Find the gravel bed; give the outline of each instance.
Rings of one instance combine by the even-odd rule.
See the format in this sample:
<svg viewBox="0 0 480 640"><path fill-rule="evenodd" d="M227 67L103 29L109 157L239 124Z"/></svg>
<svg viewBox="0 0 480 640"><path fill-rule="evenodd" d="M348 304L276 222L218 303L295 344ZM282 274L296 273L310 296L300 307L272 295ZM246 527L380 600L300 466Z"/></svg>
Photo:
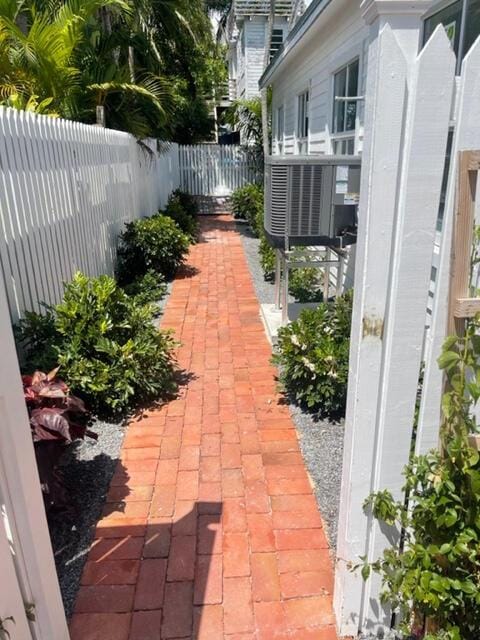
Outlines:
<svg viewBox="0 0 480 640"><path fill-rule="evenodd" d="M335 549L337 532L342 468L344 428L343 421L337 422L326 419L320 419L316 416L303 410L296 405L290 404L291 413L298 432L301 449L309 473L314 483L316 498L323 518L326 524L326 531L331 547ZM236 224L237 228L242 237L243 245L257 296L261 304L274 304L274 287L273 283L265 281L258 259L258 252L259 240L255 238L245 224Z"/></svg>
<svg viewBox="0 0 480 640"><path fill-rule="evenodd" d="M71 512L50 514L49 519L50 532L62 596L67 616L72 614L73 608L83 569L94 532L95 526L100 517L110 482L118 460L126 426L97 420L90 428L99 435L97 441L88 438L73 445L69 448L63 458L61 467L63 471L66 486L72 505Z"/></svg>
<svg viewBox="0 0 480 640"><path fill-rule="evenodd" d="M97 442L88 437L83 441L78 441L68 448L61 462L61 468L64 475L65 483L71 503L71 509L66 513L49 513L49 528L63 601L67 617L71 616L85 563L94 533L96 524L100 518L112 477L118 461L126 428L126 421L118 422L106 422L96 419L90 430L98 434ZM167 294L158 304L160 314L165 307L172 290L172 283L168 283ZM161 314L155 320L156 324L161 325Z"/></svg>

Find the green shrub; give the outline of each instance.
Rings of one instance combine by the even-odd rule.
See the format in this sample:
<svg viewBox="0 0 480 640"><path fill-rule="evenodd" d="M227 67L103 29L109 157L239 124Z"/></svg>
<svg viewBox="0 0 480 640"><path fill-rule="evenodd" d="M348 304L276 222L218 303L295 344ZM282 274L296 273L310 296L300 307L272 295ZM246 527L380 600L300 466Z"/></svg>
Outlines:
<svg viewBox="0 0 480 640"><path fill-rule="evenodd" d="M261 215L262 227L263 230L264 191L263 185L253 184L248 184L234 191L231 197L232 212L235 219L243 219L247 220L250 226L255 233L259 236L259 221Z"/></svg>
<svg viewBox="0 0 480 640"><path fill-rule="evenodd" d="M178 200L184 210L188 215L192 217L196 217L199 212L199 208L198 203L195 197L179 189L175 189L171 194L170 199L174 199Z"/></svg>
<svg viewBox="0 0 480 640"><path fill-rule="evenodd" d="M321 303L317 309L302 311L298 320L279 330L274 361L280 366L280 380L285 390L299 404L323 414L335 414L344 410L346 399L348 372L350 328L351 324L352 293L348 292L343 296L338 298L333 302Z"/></svg>
<svg viewBox="0 0 480 640"><path fill-rule="evenodd" d="M29 372L40 370L41 371L49 371L53 369L57 362L57 353L54 345L58 342L58 335L55 327L54 316L51 308L46 307L46 313L43 315L33 312L25 312L25 317L18 322L14 327L14 332L17 345L19 348L19 358L21 362L22 371Z"/></svg>
<svg viewBox="0 0 480 640"><path fill-rule="evenodd" d="M142 305L159 302L166 294L167 290L165 279L162 275L150 269L145 275L139 277L129 284L124 287L124 291L130 296L134 298L137 304Z"/></svg>
<svg viewBox="0 0 480 640"><path fill-rule="evenodd" d="M274 277L275 269L275 251L269 244L265 236L260 236L259 250L258 248L260 262L264 275L265 279L269 280Z"/></svg>
<svg viewBox="0 0 480 640"><path fill-rule="evenodd" d="M190 237L182 231L170 217L158 214L148 218L137 220L126 225L126 229L120 237L120 245L118 251L118 267L117 271L119 282L123 285L131 282L151 269L162 274L167 278L172 278L177 269L184 261L190 245Z"/></svg>
<svg viewBox="0 0 480 640"><path fill-rule="evenodd" d="M151 305L138 304L135 298L129 297L108 275L92 279L78 272L66 287L63 301L54 308L49 320L51 331L55 334L54 348L62 376L75 393L87 400L89 405L101 413L127 411L140 401L161 398L175 391L174 373L175 369L172 354L174 343L169 334L158 330L153 323L153 309ZM31 335L36 318L30 313L30 320L23 323L23 331L26 336ZM42 345L44 353L50 353L51 342ZM38 349L42 348L40 336L34 340Z"/></svg>
<svg viewBox="0 0 480 640"><path fill-rule="evenodd" d="M291 269L289 280L289 291L296 302L303 303L321 302L323 299L323 295L319 287L320 283L319 281L321 273L318 269L311 267Z"/></svg>
<svg viewBox="0 0 480 640"><path fill-rule="evenodd" d="M171 218L183 232L189 235L193 242L197 237L198 231L198 223L196 217L191 215L182 204L181 198L177 196L171 196L165 209L165 215Z"/></svg>

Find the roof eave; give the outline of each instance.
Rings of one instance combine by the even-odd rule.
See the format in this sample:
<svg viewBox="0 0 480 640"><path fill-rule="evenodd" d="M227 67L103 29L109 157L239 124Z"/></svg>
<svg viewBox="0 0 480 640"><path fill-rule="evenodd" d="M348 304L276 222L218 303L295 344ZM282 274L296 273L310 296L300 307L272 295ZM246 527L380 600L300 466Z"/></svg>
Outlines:
<svg viewBox="0 0 480 640"><path fill-rule="evenodd" d="M281 67L284 62L301 41L303 36L311 27L317 19L330 4L334 0L313 0L309 7L291 31L283 45L271 62L259 80L259 85L260 89L267 87Z"/></svg>

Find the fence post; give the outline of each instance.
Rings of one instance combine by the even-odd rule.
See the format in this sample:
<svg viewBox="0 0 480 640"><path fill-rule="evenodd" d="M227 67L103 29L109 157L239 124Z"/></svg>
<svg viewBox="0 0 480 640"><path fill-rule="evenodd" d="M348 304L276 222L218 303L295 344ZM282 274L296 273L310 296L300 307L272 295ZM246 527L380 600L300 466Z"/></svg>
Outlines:
<svg viewBox="0 0 480 640"><path fill-rule="evenodd" d="M23 396L21 380L3 279L0 275L0 332L2 348L2 356L0 362L0 414L2 418L0 428L0 498L7 517L15 553L14 561L23 601L34 605L35 622L30 623L35 640L68 640L69 636L56 573L38 475L25 402ZM0 602L9 601L4 591L14 589L15 585L7 582L3 573L0 582ZM20 620L18 631L12 627L12 640L24 640L29 637L21 634L22 625Z"/></svg>
<svg viewBox="0 0 480 640"><path fill-rule="evenodd" d="M379 580L364 583L360 575L349 572L349 565L358 563L361 556L376 559L388 542L391 531L381 531L363 512L363 502L373 490L388 488L398 498L402 483L401 470L408 458L426 306L436 215L440 189L455 61L444 32L438 32L416 64L406 59L395 30L387 24L370 46L365 134L366 145L362 165L362 180L351 347L350 374L346 421L344 461L337 550L338 560L335 585L335 607L341 635L356 635L359 630L378 631L390 627L390 612L379 605ZM433 120L429 110L440 102L439 112ZM413 309L406 307L413 300ZM431 86L435 80L441 84Z"/></svg>

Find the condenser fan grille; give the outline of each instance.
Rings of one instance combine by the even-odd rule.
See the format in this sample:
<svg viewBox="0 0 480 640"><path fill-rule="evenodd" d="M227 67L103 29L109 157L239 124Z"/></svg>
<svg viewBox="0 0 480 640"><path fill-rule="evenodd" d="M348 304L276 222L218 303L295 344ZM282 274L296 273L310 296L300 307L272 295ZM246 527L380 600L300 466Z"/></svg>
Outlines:
<svg viewBox="0 0 480 640"><path fill-rule="evenodd" d="M265 229L273 245L285 246L291 243L300 244L319 244L339 246L345 241L338 235L341 229L355 224L355 209L350 191L357 193L359 189L360 165L360 158L331 156L315 157L267 157L266 168L266 208Z"/></svg>

